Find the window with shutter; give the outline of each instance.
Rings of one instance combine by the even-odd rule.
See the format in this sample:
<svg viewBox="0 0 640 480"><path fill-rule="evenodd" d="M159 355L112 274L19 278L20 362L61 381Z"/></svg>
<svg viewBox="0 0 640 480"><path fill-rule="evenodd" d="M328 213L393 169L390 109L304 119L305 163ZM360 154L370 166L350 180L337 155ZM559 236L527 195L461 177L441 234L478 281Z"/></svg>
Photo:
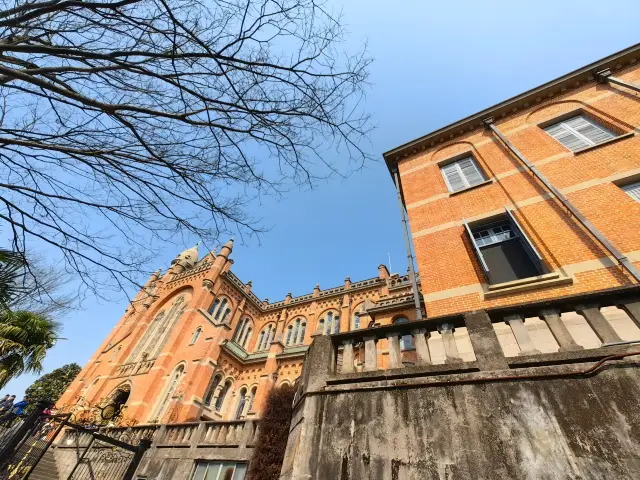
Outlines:
<svg viewBox="0 0 640 480"><path fill-rule="evenodd" d="M544 273L545 267L535 247L527 237L515 218L508 210L506 215L502 216L498 221L472 228L465 224L466 229L485 274L490 284L495 284L532 277Z"/></svg>
<svg viewBox="0 0 640 480"><path fill-rule="evenodd" d="M487 179L473 157L466 157L441 167L441 171L446 184L450 192L455 192L484 182Z"/></svg>
<svg viewBox="0 0 640 480"><path fill-rule="evenodd" d="M625 185L621 187L629 196L638 202L640 202L640 181L631 184Z"/></svg>
<svg viewBox="0 0 640 480"><path fill-rule="evenodd" d="M546 132L570 150L575 151L598 144L615 137L617 135L583 115L579 115L562 121L545 128Z"/></svg>

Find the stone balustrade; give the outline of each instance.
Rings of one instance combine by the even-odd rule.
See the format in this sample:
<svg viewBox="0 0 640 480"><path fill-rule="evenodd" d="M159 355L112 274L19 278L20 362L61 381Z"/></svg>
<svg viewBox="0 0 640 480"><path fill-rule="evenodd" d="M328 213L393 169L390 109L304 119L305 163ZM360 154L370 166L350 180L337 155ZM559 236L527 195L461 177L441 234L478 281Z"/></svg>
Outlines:
<svg viewBox="0 0 640 480"><path fill-rule="evenodd" d="M252 447L257 434L258 420L239 420L222 422L210 421L168 424L147 424L130 427L114 427L97 429L94 431L131 445L138 445L142 439L151 441L153 446L160 448L173 447ZM66 429L57 442L58 447L85 447L89 445L92 435L92 431L86 430Z"/></svg>
<svg viewBox="0 0 640 480"><path fill-rule="evenodd" d="M524 363L542 362L541 357L555 355L551 360L559 363L606 356L612 347L619 347L635 340L640 344L640 288L631 287L591 294L462 314L346 332L331 336L334 362L334 376L355 375L371 372L418 367L431 369L435 373L457 372L473 370L493 370L516 367ZM532 336L531 331L545 329L541 334ZM437 362L433 350L437 349ZM503 339L512 339L510 344Z"/></svg>

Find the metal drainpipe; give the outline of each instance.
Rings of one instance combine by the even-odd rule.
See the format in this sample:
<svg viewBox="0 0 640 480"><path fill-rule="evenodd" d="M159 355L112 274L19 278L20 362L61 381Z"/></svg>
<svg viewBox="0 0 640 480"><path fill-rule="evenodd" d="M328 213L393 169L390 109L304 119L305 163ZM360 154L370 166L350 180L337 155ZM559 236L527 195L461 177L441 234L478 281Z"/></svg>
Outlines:
<svg viewBox="0 0 640 480"><path fill-rule="evenodd" d="M393 173L394 177L394 182L396 187L403 227L408 261L409 275L412 286L417 320L423 320L418 288L414 268L414 260L409 237L406 215L402 198L398 173L396 168Z"/></svg>
<svg viewBox="0 0 640 480"><path fill-rule="evenodd" d="M611 83L616 84L635 91L640 93L640 87L636 85L632 84L612 75L609 69L605 69L596 73L596 78L599 83Z"/></svg>
<svg viewBox="0 0 640 480"><path fill-rule="evenodd" d="M636 281L640 282L640 271L585 217L581 213L564 195L551 184L547 178L516 149L504 136L493 123L493 119L489 118L484 120L485 124L505 145L532 173L537 179L541 181L544 185L571 213L617 260L632 276Z"/></svg>

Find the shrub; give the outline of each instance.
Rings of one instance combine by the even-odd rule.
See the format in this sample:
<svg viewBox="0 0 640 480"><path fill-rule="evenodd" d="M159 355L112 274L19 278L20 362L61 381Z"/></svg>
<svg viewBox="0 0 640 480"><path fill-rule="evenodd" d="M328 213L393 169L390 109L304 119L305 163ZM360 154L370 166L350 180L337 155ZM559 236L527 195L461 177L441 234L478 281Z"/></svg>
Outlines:
<svg viewBox="0 0 640 480"><path fill-rule="evenodd" d="M293 409L292 407L295 391L294 387L286 385L271 389L267 399L260 425L253 457L250 464L246 480L278 480L286 448Z"/></svg>

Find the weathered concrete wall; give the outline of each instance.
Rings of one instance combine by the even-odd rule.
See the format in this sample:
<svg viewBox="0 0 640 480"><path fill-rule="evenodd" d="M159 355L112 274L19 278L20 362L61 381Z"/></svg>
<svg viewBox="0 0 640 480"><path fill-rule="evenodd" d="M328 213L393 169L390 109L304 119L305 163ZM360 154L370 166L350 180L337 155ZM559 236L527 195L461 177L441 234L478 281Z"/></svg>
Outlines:
<svg viewBox="0 0 640 480"><path fill-rule="evenodd" d="M423 479L640 479L640 370L635 362L606 366L593 376L532 380L497 381L455 385L437 385L387 389L379 384L368 391L363 383L330 387L323 392L309 393L300 404L294 420L282 479ZM511 371L511 375L538 374L548 366ZM553 366L557 370L576 370L589 365ZM326 392L332 388L346 391Z"/></svg>

